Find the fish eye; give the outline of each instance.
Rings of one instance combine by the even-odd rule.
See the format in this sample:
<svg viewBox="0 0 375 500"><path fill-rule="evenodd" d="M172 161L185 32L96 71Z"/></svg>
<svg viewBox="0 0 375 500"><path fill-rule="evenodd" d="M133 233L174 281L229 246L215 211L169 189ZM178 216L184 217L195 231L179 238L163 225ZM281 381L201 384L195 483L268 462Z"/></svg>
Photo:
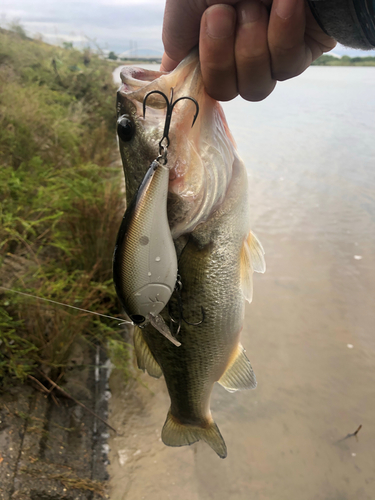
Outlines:
<svg viewBox="0 0 375 500"><path fill-rule="evenodd" d="M134 324L138 325L144 322L145 321L145 317L141 315L131 315L130 318L133 322Z"/></svg>
<svg viewBox="0 0 375 500"><path fill-rule="evenodd" d="M134 135L134 127L132 121L125 115L123 115L118 119L117 124L117 132L120 139L125 142L129 142L132 138Z"/></svg>

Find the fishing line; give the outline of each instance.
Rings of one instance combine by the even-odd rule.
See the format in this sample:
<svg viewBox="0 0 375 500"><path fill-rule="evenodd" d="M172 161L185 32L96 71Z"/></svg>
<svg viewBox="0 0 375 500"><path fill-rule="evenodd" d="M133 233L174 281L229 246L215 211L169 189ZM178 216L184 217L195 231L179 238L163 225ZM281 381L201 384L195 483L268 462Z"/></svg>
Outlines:
<svg viewBox="0 0 375 500"><path fill-rule="evenodd" d="M95 312L74 306L58 302L53 300L40 297L30 294L23 292L22 292L2 286L0 286L0 288L9 292L18 293L18 294L45 301L62 306L75 309L81 311L92 314L111 319L118 321L120 319L121 321L120 325L123 324L133 324L132 322L118 318L103 314Z"/></svg>

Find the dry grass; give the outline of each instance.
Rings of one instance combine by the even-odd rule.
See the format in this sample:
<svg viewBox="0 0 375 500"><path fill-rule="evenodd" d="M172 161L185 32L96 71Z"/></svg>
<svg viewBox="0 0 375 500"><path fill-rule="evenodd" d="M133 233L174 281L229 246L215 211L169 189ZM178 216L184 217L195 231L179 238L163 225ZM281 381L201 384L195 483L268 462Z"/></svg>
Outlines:
<svg viewBox="0 0 375 500"><path fill-rule="evenodd" d="M114 164L117 147L115 140L115 90L111 74L113 65L91 53L51 46L39 41L26 39L22 34L0 30L0 207L0 285L97 312L113 315L119 311L111 278L111 264L116 235L124 209L122 170ZM109 337L113 350L126 349L120 336L114 332L117 323L95 318L87 313L70 310L0 291L0 381L9 383L12 378L24 379L42 366L54 377L63 372L74 342L83 336L90 343L102 342L105 346Z"/></svg>

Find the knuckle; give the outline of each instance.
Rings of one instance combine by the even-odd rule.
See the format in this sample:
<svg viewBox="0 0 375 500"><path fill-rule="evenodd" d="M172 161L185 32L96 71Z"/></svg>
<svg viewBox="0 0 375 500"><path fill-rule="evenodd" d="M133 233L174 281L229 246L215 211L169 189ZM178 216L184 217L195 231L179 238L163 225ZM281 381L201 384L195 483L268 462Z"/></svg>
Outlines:
<svg viewBox="0 0 375 500"><path fill-rule="evenodd" d="M225 59L220 60L220 58L213 59L204 61L204 71L208 74L217 75L217 77L231 74L233 70L233 61Z"/></svg>
<svg viewBox="0 0 375 500"><path fill-rule="evenodd" d="M248 65L258 65L263 64L269 60L269 53L263 49L254 47L251 51L244 49L239 49L236 55L237 60L241 60L241 64Z"/></svg>
<svg viewBox="0 0 375 500"><path fill-rule="evenodd" d="M220 54L215 51L215 53L203 53L201 58L201 69L204 83L206 90L210 96L217 100L228 101L237 95L237 82L236 71L232 53L228 55L224 53Z"/></svg>
<svg viewBox="0 0 375 500"><path fill-rule="evenodd" d="M274 36L269 38L268 42L271 53L273 57L284 57L289 56L289 57L293 54L299 53L301 49L303 49L305 42L303 37L302 40L299 36L295 36L289 37L284 36L274 37Z"/></svg>
<svg viewBox="0 0 375 500"><path fill-rule="evenodd" d="M206 69L207 72L216 73L227 73L232 72L235 64L233 46L229 44L228 46L226 45L218 44L218 46L210 46L204 45L200 46L199 50L199 54L202 67Z"/></svg>
<svg viewBox="0 0 375 500"><path fill-rule="evenodd" d="M291 55L295 53L299 49L299 45L295 44L285 44L281 45L270 45L270 51L272 55L273 58L280 58L291 57Z"/></svg>

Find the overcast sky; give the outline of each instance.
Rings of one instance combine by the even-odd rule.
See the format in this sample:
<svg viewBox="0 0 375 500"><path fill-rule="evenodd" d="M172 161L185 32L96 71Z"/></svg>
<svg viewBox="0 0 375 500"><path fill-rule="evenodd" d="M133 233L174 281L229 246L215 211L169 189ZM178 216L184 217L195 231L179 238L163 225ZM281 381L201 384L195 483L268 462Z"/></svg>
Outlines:
<svg viewBox="0 0 375 500"><path fill-rule="evenodd" d="M102 49L112 50L118 53L136 49L140 52L143 48L154 49L156 54L161 54L163 49L161 37L163 15L165 0L0 0L0 24L5 27L8 23L19 21L30 37L38 33L42 35L45 41L51 43L61 43L65 41L72 41L77 48L88 44L88 38ZM352 56L375 55L375 51L364 52L339 46L333 52L338 55L347 54Z"/></svg>
<svg viewBox="0 0 375 500"><path fill-rule="evenodd" d="M162 23L165 0L0 0L0 7L1 24L4 25L17 19L30 36L40 33L45 41L51 43L60 43L64 41L72 41L75 46L87 45L87 38L94 40L103 49L108 49L119 53L136 46L139 50L144 47L155 49L161 54L163 48L161 38Z"/></svg>

